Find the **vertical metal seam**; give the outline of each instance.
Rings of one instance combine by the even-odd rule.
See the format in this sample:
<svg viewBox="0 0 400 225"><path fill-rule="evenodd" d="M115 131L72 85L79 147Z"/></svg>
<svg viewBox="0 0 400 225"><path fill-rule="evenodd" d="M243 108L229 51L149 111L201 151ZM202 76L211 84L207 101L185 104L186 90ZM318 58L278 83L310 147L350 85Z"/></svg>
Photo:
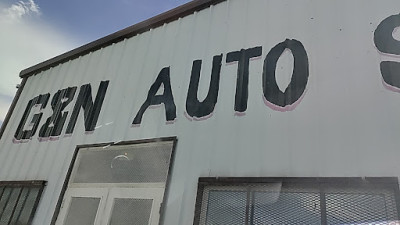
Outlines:
<svg viewBox="0 0 400 225"><path fill-rule="evenodd" d="M321 184L320 185L320 203L321 220L321 224L323 225L327 225L327 221L326 204L326 198L325 191Z"/></svg>
<svg viewBox="0 0 400 225"><path fill-rule="evenodd" d="M251 187L247 187L246 190L247 188L246 204L245 219L245 225L249 225L249 217L250 207L251 201L250 203L251 195Z"/></svg>
<svg viewBox="0 0 400 225"><path fill-rule="evenodd" d="M255 206L254 208L255 202L255 192L254 190L251 194L251 201L250 216L250 225L253 225L254 223L254 214Z"/></svg>

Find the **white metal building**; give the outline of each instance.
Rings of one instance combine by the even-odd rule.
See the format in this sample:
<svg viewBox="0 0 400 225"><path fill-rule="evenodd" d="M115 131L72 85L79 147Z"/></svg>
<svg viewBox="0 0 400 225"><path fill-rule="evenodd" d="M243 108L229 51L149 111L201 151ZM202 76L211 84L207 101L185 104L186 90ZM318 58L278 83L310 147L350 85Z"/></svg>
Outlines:
<svg viewBox="0 0 400 225"><path fill-rule="evenodd" d="M0 133L0 224L122 224L156 225L226 224L395 224L400 216L400 196L398 180L400 176L400 31L400 0L353 0L349 1L291 0L197 0L22 71L22 82Z"/></svg>

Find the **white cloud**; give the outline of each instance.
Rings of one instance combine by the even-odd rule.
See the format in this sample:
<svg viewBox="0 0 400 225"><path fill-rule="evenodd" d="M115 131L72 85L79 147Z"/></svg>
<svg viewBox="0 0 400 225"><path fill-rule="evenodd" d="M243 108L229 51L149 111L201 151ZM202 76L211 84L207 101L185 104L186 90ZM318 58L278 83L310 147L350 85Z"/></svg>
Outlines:
<svg viewBox="0 0 400 225"><path fill-rule="evenodd" d="M6 109L11 103L10 99L15 95L16 89L16 85L20 83L19 72L22 70L65 52L76 46L76 42L61 32L40 19L41 13L39 6L32 0L24 0L10 6L5 6L0 3L0 77L0 96L6 96L0 99L0 121L4 120Z"/></svg>
<svg viewBox="0 0 400 225"><path fill-rule="evenodd" d="M36 15L40 15L40 12L39 7L33 0L30 0L26 1L19 1L18 3L11 5L12 6L3 10L4 15L10 17L14 19L16 18L20 18L26 15L32 15L30 14Z"/></svg>

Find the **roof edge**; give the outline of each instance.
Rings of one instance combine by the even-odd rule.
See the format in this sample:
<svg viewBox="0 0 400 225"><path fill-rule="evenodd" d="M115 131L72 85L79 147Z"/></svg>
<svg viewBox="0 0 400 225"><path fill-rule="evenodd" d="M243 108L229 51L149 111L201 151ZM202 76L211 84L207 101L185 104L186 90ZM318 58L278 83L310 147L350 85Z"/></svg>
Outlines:
<svg viewBox="0 0 400 225"><path fill-rule="evenodd" d="M153 28L159 27L166 23L171 22L200 10L207 8L214 5L227 0L194 0L146 20L138 23L116 32L94 41L72 50L35 65L21 71L19 75L22 78L26 78L70 60L74 59L112 44L145 32Z"/></svg>

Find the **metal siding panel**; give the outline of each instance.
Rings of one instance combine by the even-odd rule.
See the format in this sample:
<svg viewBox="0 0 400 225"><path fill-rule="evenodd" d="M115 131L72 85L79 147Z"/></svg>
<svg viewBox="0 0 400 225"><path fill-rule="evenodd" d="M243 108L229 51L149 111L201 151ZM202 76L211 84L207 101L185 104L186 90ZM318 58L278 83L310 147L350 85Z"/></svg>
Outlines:
<svg viewBox="0 0 400 225"><path fill-rule="evenodd" d="M142 72L142 74L147 78L141 82L142 85L140 89L144 95L140 95L138 104L136 109L134 109L132 117L134 117L145 100L146 100L148 91L151 85L153 84L162 68L160 65L160 55L159 53L164 43L165 25L151 30L151 41L149 45L147 56L147 60L145 60ZM146 126L141 126L140 132L140 136L144 137L149 136L155 135L159 128L159 124L164 124L165 118L165 113L163 107L150 107L146 112L143 117L142 124L146 124ZM163 94L160 92L157 94Z"/></svg>
<svg viewBox="0 0 400 225"><path fill-rule="evenodd" d="M124 60L126 62L120 70L119 74L122 85L124 88L121 96L123 99L119 101L121 104L118 117L111 116L113 119L113 135L111 136L113 141L118 142L122 140L129 140L128 136L131 131L131 124L135 115L133 108L145 101L137 96L141 92L145 92L145 88L140 85L144 76L143 71L144 58L146 57L149 46L149 33L145 34L141 34L134 37L134 41L130 41L127 46L128 50ZM115 118L125 118L122 120L118 120Z"/></svg>
<svg viewBox="0 0 400 225"><path fill-rule="evenodd" d="M206 95L208 89L210 77L211 65L212 56L208 55L208 49L203 47L212 42L209 37L210 28L210 24L212 20L212 8L209 8L194 14L194 18L192 30L192 35L190 38L189 50L186 56L188 60L186 60L187 69L185 73L186 76L185 83L181 85L187 90L180 96L186 96L191 72L192 60L202 59L202 63L201 74L199 83L198 98L203 99ZM193 149L193 151L187 152L181 152L183 159L179 160L177 157L174 166L179 167L183 162L183 168L179 169L174 169L181 175L176 175L175 178L179 178L179 183L191 182L185 177L189 174L195 175L194 170L197 166L196 156L204 149ZM202 139L200 134L204 132L204 124L199 124L202 122L208 123L209 121L193 122L201 126L191 126L189 125L179 129L183 130L186 129L191 130L196 134L189 138L188 138L194 146L201 141L205 141L200 145L206 147L207 140ZM182 205L178 213L180 215L186 214L189 209L185 206L188 201L185 197L192 187L193 186L186 183L180 191L181 195L180 204ZM183 104L180 113L185 112L185 106L186 98L181 100ZM188 123L188 121L181 113L182 122ZM185 223L182 217L178 219L178 223ZM186 173L182 173L182 169L186 170ZM173 176L171 184L175 182ZM169 210L172 207L167 208L167 215ZM217 52L212 54L219 54Z"/></svg>
<svg viewBox="0 0 400 225"><path fill-rule="evenodd" d="M105 143L111 141L112 135L108 132L101 132L107 130L111 130L111 126L114 124L109 124L115 120L115 116L120 109L119 106L115 106L115 104L127 104L124 102L117 99L121 96L121 92L124 88L123 82L126 82L126 79L120 77L119 70L122 64L122 60L126 52L126 40L123 41L113 45L112 53L106 54L104 58L105 64L98 64L98 73L102 73L98 81L94 84L96 91L92 91L94 96L96 93L101 80L112 80L116 82L110 83L107 89L107 93L116 93L116 95L110 96L111 95L106 95L102 106L107 106L109 113L105 114L100 114L99 119L94 132L99 132L100 135L94 138L104 140Z"/></svg>
<svg viewBox="0 0 400 225"><path fill-rule="evenodd" d="M48 180L33 224L50 224L76 145L126 141L169 136L178 136L178 141L165 214L165 224L192 224L198 177L204 176L317 177L342 176L400 176L399 154L398 150L400 129L398 94L384 89L378 63L384 58L374 48L373 33L379 23L386 17L396 14L400 5L399 1L321 1L305 0L299 1L229 0L185 17L67 62L28 78L27 82L0 143L0 180ZM52 114L50 103L55 92L64 88L78 86L74 99L67 108L70 112L67 118L68 122L81 85L91 83L93 99L102 80L110 80L95 132L84 132L83 110L79 115L75 129L71 136L65 136L66 124L59 140L39 142L36 134L29 143L13 144L12 139L29 99L49 91L51 95L40 124ZM287 38L296 39L302 42L308 54L310 75L304 98L293 111L283 112L275 111L264 104L262 88L262 69L265 57L270 49ZM211 117L201 121L191 121L184 115L188 87L193 60L202 59L202 64L198 95L201 102L208 93L213 55L223 54L218 101ZM149 108L145 113L140 127L131 127L133 119L146 98L150 87L163 67L171 68L171 84L176 106L177 120L172 124L165 124L165 107ZM247 112L242 116L235 115L234 108L237 71L237 63L226 63L226 53L262 45L262 57L250 60L249 93ZM281 60L279 65L290 67L290 61ZM277 76L286 76L285 71L277 68Z"/></svg>

